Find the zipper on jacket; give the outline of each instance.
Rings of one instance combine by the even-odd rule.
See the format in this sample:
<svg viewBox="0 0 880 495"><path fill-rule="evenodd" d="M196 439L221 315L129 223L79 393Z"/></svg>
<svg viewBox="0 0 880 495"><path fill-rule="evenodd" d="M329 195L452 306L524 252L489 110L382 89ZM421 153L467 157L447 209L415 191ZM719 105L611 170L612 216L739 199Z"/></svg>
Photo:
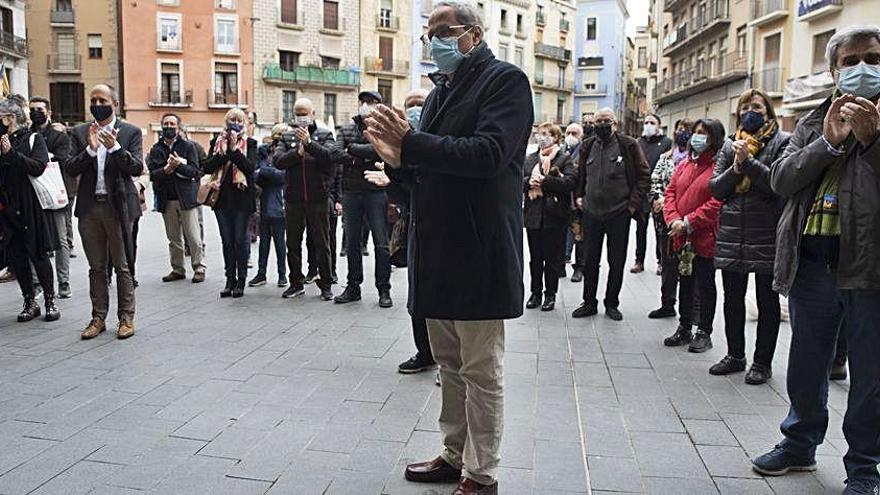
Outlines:
<svg viewBox="0 0 880 495"><path fill-rule="evenodd" d="M308 203L308 194L306 174L306 167L305 156L302 156L302 175L303 189L304 201Z"/></svg>

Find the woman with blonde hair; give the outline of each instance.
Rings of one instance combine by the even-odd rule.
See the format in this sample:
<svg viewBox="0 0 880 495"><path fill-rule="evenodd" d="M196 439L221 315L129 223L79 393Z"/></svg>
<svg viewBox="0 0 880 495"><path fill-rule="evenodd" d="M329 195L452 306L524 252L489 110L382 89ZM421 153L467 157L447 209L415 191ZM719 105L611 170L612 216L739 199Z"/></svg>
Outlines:
<svg viewBox="0 0 880 495"><path fill-rule="evenodd" d="M210 155L203 167L204 173L211 174L211 187L216 198L212 201L221 237L227 284L219 296L223 297L243 297L247 274L250 245L248 235L248 223L250 215L256 210L254 172L257 159L257 142L245 134L246 115L241 109L235 108L228 111L225 117L225 129L214 138L210 145Z"/></svg>

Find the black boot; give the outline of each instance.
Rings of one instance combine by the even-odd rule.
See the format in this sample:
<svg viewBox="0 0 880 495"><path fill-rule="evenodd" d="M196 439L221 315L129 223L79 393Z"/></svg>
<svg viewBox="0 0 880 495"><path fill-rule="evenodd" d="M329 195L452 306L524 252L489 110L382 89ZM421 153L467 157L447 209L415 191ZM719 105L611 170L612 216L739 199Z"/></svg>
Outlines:
<svg viewBox="0 0 880 495"><path fill-rule="evenodd" d="M17 322L28 322L40 316L41 312L40 306L37 303L33 294L24 295L24 302L22 312L18 315Z"/></svg>
<svg viewBox="0 0 880 495"><path fill-rule="evenodd" d="M60 311L56 304L55 295L46 293L44 297L45 301L45 321L50 322L56 321L60 319L61 315Z"/></svg>
<svg viewBox="0 0 880 495"><path fill-rule="evenodd" d="M239 298L243 297L244 293L245 285L245 278L238 279L233 287L232 294L231 294L233 298Z"/></svg>
<svg viewBox="0 0 880 495"><path fill-rule="evenodd" d="M226 285L224 289L220 293L220 298L226 298L232 296L233 291L237 283L236 278L232 277L227 277L226 281Z"/></svg>
<svg viewBox="0 0 880 495"><path fill-rule="evenodd" d="M690 344L693 338L691 328L680 324L679 326L674 334L664 340L664 345L670 347L675 347Z"/></svg>
<svg viewBox="0 0 880 495"><path fill-rule="evenodd" d="M555 303L556 299L555 294L546 294L544 300L543 304L541 307L541 311L546 312L552 311L555 307Z"/></svg>
<svg viewBox="0 0 880 495"><path fill-rule="evenodd" d="M541 293L533 293L528 300L526 304L526 309L533 309L539 307L541 304Z"/></svg>

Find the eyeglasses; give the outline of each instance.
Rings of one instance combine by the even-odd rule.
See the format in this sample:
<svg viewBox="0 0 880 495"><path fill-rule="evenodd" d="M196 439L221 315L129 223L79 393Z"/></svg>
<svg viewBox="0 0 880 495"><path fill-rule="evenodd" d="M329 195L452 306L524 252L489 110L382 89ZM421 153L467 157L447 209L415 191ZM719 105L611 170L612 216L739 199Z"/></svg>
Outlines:
<svg viewBox="0 0 880 495"><path fill-rule="evenodd" d="M454 25L450 26L441 26L434 32L428 32L420 37L421 42L426 46L430 46L433 39L435 38L444 38L453 37L457 40L472 30L474 26L464 25ZM453 31L457 29L463 29L468 28L465 32L460 35L456 36Z"/></svg>

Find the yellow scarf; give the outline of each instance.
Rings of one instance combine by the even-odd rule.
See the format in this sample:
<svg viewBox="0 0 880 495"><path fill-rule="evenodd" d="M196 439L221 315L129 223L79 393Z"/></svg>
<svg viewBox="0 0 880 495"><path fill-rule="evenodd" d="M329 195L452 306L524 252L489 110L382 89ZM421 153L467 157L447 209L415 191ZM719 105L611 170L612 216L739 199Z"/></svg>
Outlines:
<svg viewBox="0 0 880 495"><path fill-rule="evenodd" d="M757 156L766 144L770 140L777 130L778 126L776 120L770 120L756 133L753 135L739 128L735 134L735 140L743 140L747 142L748 150L751 157ZM751 186L751 181L748 176L744 176L736 188L736 193L744 193L749 191Z"/></svg>

